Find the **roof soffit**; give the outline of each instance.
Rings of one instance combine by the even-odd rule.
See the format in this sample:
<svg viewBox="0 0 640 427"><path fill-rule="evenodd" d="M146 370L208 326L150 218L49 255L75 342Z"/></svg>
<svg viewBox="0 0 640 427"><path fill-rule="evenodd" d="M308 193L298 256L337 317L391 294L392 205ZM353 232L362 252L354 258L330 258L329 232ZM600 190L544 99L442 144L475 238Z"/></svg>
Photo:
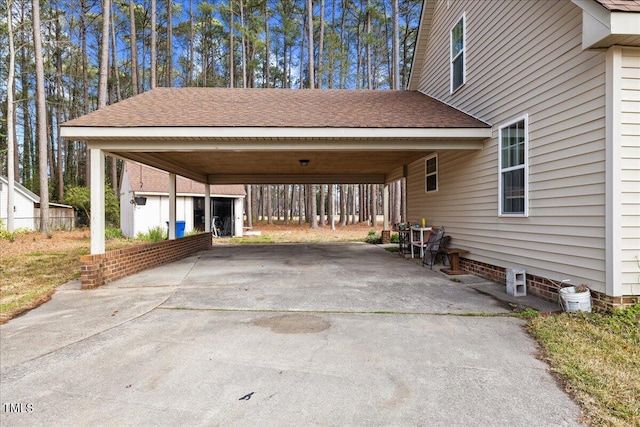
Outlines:
<svg viewBox="0 0 640 427"><path fill-rule="evenodd" d="M612 10L606 7L600 2L593 0L572 0L572 2L582 9L582 45L583 49L607 48L613 45L640 46L640 4L637 11L632 11Z"/></svg>

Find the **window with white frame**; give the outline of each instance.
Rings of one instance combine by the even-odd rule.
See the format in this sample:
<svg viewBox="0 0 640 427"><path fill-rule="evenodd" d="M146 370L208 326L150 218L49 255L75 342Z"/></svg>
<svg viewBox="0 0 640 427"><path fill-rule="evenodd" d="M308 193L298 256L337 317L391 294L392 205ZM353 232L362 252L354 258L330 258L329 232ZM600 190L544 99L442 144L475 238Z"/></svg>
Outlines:
<svg viewBox="0 0 640 427"><path fill-rule="evenodd" d="M464 14L451 30L451 49L450 56L451 92L454 92L465 83L466 72L465 65L465 48L466 42L465 37L466 33L465 24L465 16Z"/></svg>
<svg viewBox="0 0 640 427"><path fill-rule="evenodd" d="M528 136L528 117L526 116L499 128L499 167L500 171L499 181L500 193L499 198L500 202L499 215L511 215L526 216L528 207L528 170L527 166Z"/></svg>
<svg viewBox="0 0 640 427"><path fill-rule="evenodd" d="M438 190L437 168L437 153L425 159L425 192L430 192Z"/></svg>

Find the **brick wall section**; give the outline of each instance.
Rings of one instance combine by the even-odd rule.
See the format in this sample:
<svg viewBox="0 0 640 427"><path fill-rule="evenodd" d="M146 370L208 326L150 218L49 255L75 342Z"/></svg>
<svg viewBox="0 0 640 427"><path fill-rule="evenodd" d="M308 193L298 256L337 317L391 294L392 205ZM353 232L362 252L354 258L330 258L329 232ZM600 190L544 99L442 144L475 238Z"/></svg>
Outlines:
<svg viewBox="0 0 640 427"><path fill-rule="evenodd" d="M558 285L548 279L528 274L527 273L526 278L527 294L537 296L549 301L558 302L559 296ZM506 269L501 267L464 258L460 258L460 265L461 269L465 270L506 285ZM606 311L610 311L616 308L627 307L639 302L640 298L636 296L613 297L591 290L591 302L594 309Z"/></svg>
<svg viewBox="0 0 640 427"><path fill-rule="evenodd" d="M83 289L92 289L107 283L136 273L141 271L184 258L194 253L211 248L211 233L202 233L172 240L167 240L160 242L143 244L107 252L103 254L81 256L81 280Z"/></svg>

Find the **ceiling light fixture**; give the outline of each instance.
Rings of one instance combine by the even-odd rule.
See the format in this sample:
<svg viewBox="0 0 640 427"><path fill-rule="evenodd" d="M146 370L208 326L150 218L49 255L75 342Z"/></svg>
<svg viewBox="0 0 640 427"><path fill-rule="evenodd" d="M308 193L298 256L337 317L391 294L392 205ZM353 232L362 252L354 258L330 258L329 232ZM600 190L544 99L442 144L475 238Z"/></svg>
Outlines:
<svg viewBox="0 0 640 427"><path fill-rule="evenodd" d="M306 159L302 159L300 160L299 161L301 166L308 166L310 162L310 160Z"/></svg>

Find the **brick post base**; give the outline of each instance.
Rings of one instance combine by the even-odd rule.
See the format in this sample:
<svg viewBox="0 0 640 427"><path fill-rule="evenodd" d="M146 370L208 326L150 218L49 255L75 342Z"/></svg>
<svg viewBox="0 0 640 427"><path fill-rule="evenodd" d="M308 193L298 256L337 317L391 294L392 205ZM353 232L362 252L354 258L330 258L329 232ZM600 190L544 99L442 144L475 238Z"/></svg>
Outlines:
<svg viewBox="0 0 640 427"><path fill-rule="evenodd" d="M386 244L391 243L391 231L389 230L383 230L382 233L382 244Z"/></svg>

